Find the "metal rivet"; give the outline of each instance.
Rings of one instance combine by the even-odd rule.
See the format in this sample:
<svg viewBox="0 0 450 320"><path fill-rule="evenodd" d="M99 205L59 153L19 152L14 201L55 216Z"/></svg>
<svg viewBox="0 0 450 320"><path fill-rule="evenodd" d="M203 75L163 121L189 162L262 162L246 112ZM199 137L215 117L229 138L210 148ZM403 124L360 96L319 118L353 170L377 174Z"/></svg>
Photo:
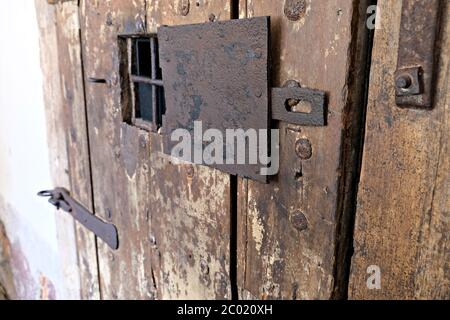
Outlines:
<svg viewBox="0 0 450 320"><path fill-rule="evenodd" d="M295 147L295 151L298 156L299 157L303 160L307 160L311 158L312 156L312 149L311 142L307 139L300 139L296 141Z"/></svg>
<svg viewBox="0 0 450 320"><path fill-rule="evenodd" d="M304 0L286 0L284 8L284 13L287 18L292 21L296 21L298 20L305 15L306 11L306 1Z"/></svg>
<svg viewBox="0 0 450 320"><path fill-rule="evenodd" d="M305 215L300 211L297 211L293 213L291 217L291 222L294 227L299 231L303 231L307 229L308 227L308 222Z"/></svg>
<svg viewBox="0 0 450 320"><path fill-rule="evenodd" d="M411 87L412 83L412 80L410 76L408 75L399 75L401 76L397 77L396 82L395 82L397 87L400 89L404 89L405 90Z"/></svg>

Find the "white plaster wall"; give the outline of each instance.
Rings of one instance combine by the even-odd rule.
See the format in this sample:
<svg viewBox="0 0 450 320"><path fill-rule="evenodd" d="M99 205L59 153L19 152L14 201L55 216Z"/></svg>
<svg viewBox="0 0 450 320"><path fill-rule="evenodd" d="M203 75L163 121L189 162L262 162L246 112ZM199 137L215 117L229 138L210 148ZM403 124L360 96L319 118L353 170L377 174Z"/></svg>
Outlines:
<svg viewBox="0 0 450 320"><path fill-rule="evenodd" d="M13 270L18 298L36 299L54 294L58 298L64 298L63 275L58 247L55 218L55 212L45 199L38 198L36 194L40 189L52 188L47 142L42 73L40 66L39 37L34 1L30 0L0 1L0 30L2 30L2 38L0 54L0 219L4 224L13 250L15 261Z"/></svg>

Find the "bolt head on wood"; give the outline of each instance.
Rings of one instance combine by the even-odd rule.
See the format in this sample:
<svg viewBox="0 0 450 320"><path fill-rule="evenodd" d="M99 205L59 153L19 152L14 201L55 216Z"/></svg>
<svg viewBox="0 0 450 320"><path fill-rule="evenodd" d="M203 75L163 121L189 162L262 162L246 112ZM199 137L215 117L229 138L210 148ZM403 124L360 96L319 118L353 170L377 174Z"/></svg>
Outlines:
<svg viewBox="0 0 450 320"><path fill-rule="evenodd" d="M307 139L300 139L296 141L295 148L296 153L300 159L301 158L303 160L307 160L311 158L312 156L312 149L311 142Z"/></svg>
<svg viewBox="0 0 450 320"><path fill-rule="evenodd" d="M304 0L286 0L284 8L284 13L287 18L292 21L297 21L305 15L306 11L306 1Z"/></svg>
<svg viewBox="0 0 450 320"><path fill-rule="evenodd" d="M411 77L408 75L400 75L396 80L396 86L400 89L407 89L411 86L412 82Z"/></svg>
<svg viewBox="0 0 450 320"><path fill-rule="evenodd" d="M291 217L291 222L294 227L295 228L299 231L303 231L307 229L308 227L308 222L305 215L300 211L297 211L293 213Z"/></svg>

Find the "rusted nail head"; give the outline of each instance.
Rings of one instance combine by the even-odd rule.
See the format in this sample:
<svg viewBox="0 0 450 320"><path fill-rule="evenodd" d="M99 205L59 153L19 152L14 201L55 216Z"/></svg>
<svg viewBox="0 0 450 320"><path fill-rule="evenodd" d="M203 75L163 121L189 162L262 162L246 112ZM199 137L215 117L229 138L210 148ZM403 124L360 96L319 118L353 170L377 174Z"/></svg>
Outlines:
<svg viewBox="0 0 450 320"><path fill-rule="evenodd" d="M405 90L411 87L412 83L412 81L411 76L407 75L408 74L404 74L397 77L396 82L396 86L401 89L405 89Z"/></svg>
<svg viewBox="0 0 450 320"><path fill-rule="evenodd" d="M305 215L300 211L297 211L293 213L291 217L291 222L295 228L299 231L303 231L307 229L308 227L308 222Z"/></svg>
<svg viewBox="0 0 450 320"><path fill-rule="evenodd" d="M296 154L303 160L307 160L311 158L312 156L312 147L311 142L307 139L300 139L296 141L295 148Z"/></svg>
<svg viewBox="0 0 450 320"><path fill-rule="evenodd" d="M304 0L286 0L284 8L284 13L287 18L292 21L296 21L303 17L306 11L306 1Z"/></svg>

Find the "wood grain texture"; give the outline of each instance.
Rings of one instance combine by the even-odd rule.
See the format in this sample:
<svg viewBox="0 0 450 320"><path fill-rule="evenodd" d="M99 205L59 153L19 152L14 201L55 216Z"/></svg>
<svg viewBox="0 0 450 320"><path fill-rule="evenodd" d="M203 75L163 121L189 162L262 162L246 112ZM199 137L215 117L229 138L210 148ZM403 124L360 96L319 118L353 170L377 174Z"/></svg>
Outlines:
<svg viewBox="0 0 450 320"><path fill-rule="evenodd" d="M126 2L122 1L81 1L81 31L83 47L83 57L86 91L87 114L91 155L95 212L103 219L116 225L119 232L119 250L113 252L104 242L98 241L98 249L101 299L119 299L132 298L141 299L154 297L151 266L150 262L149 229L146 217L148 190L148 176L144 166L148 152L146 145L140 147L141 136L146 135L137 129L123 124L120 102L120 87L117 80L114 86L112 78L119 78L119 58L118 33L136 33L141 17L145 17L145 1ZM103 78L107 80L107 84L88 83L88 77Z"/></svg>
<svg viewBox="0 0 450 320"><path fill-rule="evenodd" d="M82 68L81 45L78 2L74 1L58 3L55 7L56 11L59 60L61 88L63 97L62 107L65 113L63 121L67 142L67 150L69 166L70 188L72 196L92 212L93 207L88 138L88 134L86 118L86 111ZM82 299L100 299L96 241L95 236L78 223L76 222L77 249L80 278L80 293Z"/></svg>
<svg viewBox="0 0 450 320"><path fill-rule="evenodd" d="M400 109L395 105L394 85L394 73L396 69L401 10L401 1L378 1L382 15L381 30L376 30L370 85L363 164L358 196L358 205L355 230L354 248L349 295L353 299L450 299L450 244L449 235L450 175L449 146L450 130L449 126L450 114L449 105L450 23L449 19L450 7L447 1L443 1L439 55L438 76L436 86L436 99L433 110ZM367 267L377 265L381 270L381 290L369 290L366 284L368 278Z"/></svg>
<svg viewBox="0 0 450 320"><path fill-rule="evenodd" d="M183 298L199 299L230 298L229 259L229 222L230 200L229 176L206 168L175 164L162 154L162 137L157 133L150 133L122 122L122 95L119 74L121 59L118 34L135 34L155 31L159 24L176 24L206 21L205 12L213 12L222 19L229 17L228 1L201 2L206 6L201 10L191 3L191 10L186 17L181 18L173 1L141 1L129 2L121 1L81 1L81 28L85 77L106 78L107 84L86 83L86 94L95 206L96 213L115 224L119 231L119 249L113 252L99 240L98 247L101 296L105 299L130 298L140 299Z"/></svg>
<svg viewBox="0 0 450 320"><path fill-rule="evenodd" d="M151 234L155 241L153 248L154 273L159 297L165 299L231 299L230 262L230 175L203 166L183 165L175 165L173 160L162 154L162 136L150 134L151 154L150 171L150 201L152 208L150 218ZM214 1L198 1L199 5L194 1L190 1L189 13L185 16L181 15L179 8L181 1L148 1L147 6L147 32L156 33L158 25L174 25L207 22L212 14L217 19L224 20L230 18L230 1L226 0Z"/></svg>
<svg viewBox="0 0 450 320"><path fill-rule="evenodd" d="M53 6L44 1L36 0L35 2L39 32L41 67L43 75L43 86L46 119L48 148L53 186L42 186L43 189L58 186L70 189L71 185L70 176L72 172L69 164L71 156L68 151L67 130L67 118L68 108L74 107L67 98L66 92L63 88L65 78L67 86L77 79L71 74L75 69L75 75L80 73L80 66L72 64L73 60L68 56L69 52L61 47L61 42L67 39L62 39L64 31L59 26L66 23L71 23L71 19L66 22L67 14L66 10L69 6L61 7ZM55 216L58 244L58 254L61 258L62 273L64 277L64 296L57 298L74 299L80 299L80 275L82 271L78 268L77 241L73 218L69 215L63 214L55 211ZM81 101L80 108L84 108L83 91L83 87L75 88L74 96L81 94ZM75 49L81 45L74 42L67 43L67 47L74 46ZM88 159L88 154L79 153L79 159ZM86 131L81 131L81 137L86 137ZM78 29L68 31L79 33ZM78 8L75 4L75 13ZM72 58L76 60L77 56Z"/></svg>
<svg viewBox="0 0 450 320"><path fill-rule="evenodd" d="M358 142L358 128L362 110L362 83L364 71L364 55L366 42L365 19L366 1L308 0L298 21L288 20L284 14L284 1L240 1L240 17L270 15L272 27L272 87L282 86L287 80L297 80L302 86L327 91L329 103L328 125L324 127L303 127L280 123L280 170L278 176L268 185L240 179L238 186L238 284L242 298L287 299L324 299L345 297L346 261L351 222L351 186L355 176ZM296 155L295 144L298 139L308 139L312 146L312 158L303 161Z"/></svg>

